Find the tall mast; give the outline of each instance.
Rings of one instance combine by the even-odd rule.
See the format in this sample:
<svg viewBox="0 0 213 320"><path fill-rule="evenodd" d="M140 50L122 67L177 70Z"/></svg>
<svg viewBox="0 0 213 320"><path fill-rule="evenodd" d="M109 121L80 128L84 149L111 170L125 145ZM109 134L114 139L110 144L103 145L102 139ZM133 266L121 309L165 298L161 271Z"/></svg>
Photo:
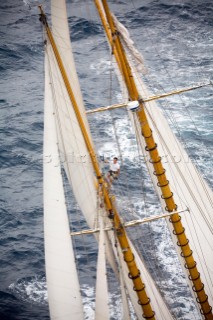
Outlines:
<svg viewBox="0 0 213 320"><path fill-rule="evenodd" d="M174 230L173 232L176 236L178 240L178 245L181 250L181 255L185 262L185 267L189 273L189 278L192 282L192 288L196 295L196 300L200 305L200 311L204 318L209 320L213 320L212 308L209 304L208 297L205 292L204 285L201 280L200 272L199 274L196 262L193 257L193 253L190 247L189 242L186 236L184 228L181 221L181 218L178 213L171 214L177 209L177 207L166 176L165 170L162 164L160 156L158 152L157 145L154 139L145 111L144 105L140 98L125 52L119 36L119 32L116 30L112 16L106 0L102 0L102 4L104 9L104 13L99 1L100 0L94 0L102 21L106 33L114 54L128 91L129 96L131 100L138 100L140 107L138 112L137 110L137 115L141 128L141 133L145 140L146 144L146 151L149 152L152 164L154 168L154 173L158 181L158 186L161 190L162 194L161 196L164 200L166 205L166 210L171 213L170 220L173 225Z"/></svg>
<svg viewBox="0 0 213 320"><path fill-rule="evenodd" d="M115 206L115 197L110 196L106 187L104 181L92 144L83 120L81 114L66 73L64 66L51 31L47 22L46 17L41 6L39 6L40 12L40 20L43 24L54 53L56 60L69 96L70 100L72 104L82 132L86 146L90 155L91 160L100 188L102 195L104 199L105 206L108 213L110 219L112 219L113 223L121 249L123 253L123 257L127 265L129 272L129 278L132 279L134 285L134 289L137 294L138 298L138 302L141 307L143 311L143 318L155 320L155 313L151 306L149 297L147 295L143 281L135 260L134 255L130 247L130 244L127 237L126 232L122 223L119 215Z"/></svg>

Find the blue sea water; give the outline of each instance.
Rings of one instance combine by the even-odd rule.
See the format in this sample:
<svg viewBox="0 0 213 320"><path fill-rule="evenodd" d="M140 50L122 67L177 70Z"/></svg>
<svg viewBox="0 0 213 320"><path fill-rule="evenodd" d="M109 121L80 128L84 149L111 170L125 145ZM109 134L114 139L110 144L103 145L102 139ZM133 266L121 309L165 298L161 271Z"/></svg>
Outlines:
<svg viewBox="0 0 213 320"><path fill-rule="evenodd" d="M1 111L0 124L1 135L0 156L1 171L0 214L0 320L49 319L44 267L42 191L42 161L44 62L42 28L38 18L37 1L8 0L0 3L0 105ZM108 2L118 18L128 27L137 47L143 54L146 66L149 72L146 78L147 85L151 87L154 94L201 82L206 82L213 78L213 64L212 60L213 44L213 1L191 0L149 0L121 1L117 0ZM91 1L68 1L69 24L72 31L73 47L85 104L89 108L120 102L121 94L117 81L112 72L111 57L104 39L100 23ZM163 110L176 122L175 131L185 140L189 154L196 162L209 184L213 187L212 159L213 149L212 141L213 133L213 87L207 87L180 97L174 96L168 102L161 102ZM94 116L90 121L92 130L99 154L109 156L118 151L118 145L113 137L115 132L120 134L119 145L123 151L125 160L123 167L127 173L127 178L133 177L137 178L137 166L133 165L131 157L135 147L131 131L127 128L128 122L120 111L113 116ZM94 299L94 293L91 284L87 279L86 271L82 269L82 277L85 308L89 320ZM175 314L178 319L198 319L192 311L193 306L184 300L185 289L176 293L180 298L178 303L179 313ZM164 269L162 283L167 284L167 279L180 281L178 274L174 274L170 254L158 252L160 267L169 264L170 268ZM88 251L90 268L94 268L96 256L93 249L81 243L77 244L79 248L79 262L85 263L84 251ZM146 194L151 206L155 207L154 200ZM44 1L44 9L49 12L49 2ZM160 237L160 232L155 225L156 234L152 237ZM125 182L124 177L119 187L124 188ZM140 211L143 207L137 202L136 207ZM136 187L133 182L130 186L133 191ZM113 314L113 319L119 319Z"/></svg>

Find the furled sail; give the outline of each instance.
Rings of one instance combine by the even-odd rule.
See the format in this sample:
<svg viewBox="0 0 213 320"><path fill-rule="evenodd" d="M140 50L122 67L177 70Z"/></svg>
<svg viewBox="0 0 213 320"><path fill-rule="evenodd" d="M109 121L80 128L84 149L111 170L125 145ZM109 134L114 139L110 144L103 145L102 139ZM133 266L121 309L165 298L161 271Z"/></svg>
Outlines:
<svg viewBox="0 0 213 320"><path fill-rule="evenodd" d="M187 154L184 148L173 133L170 128L166 119L155 102L150 102L145 104L147 114L160 155L163 160L163 165L166 170L166 174L178 208L178 210L187 210L182 214L180 214L182 222L196 262L198 270L200 270L201 276L210 305L213 305L213 245L213 193ZM141 130L140 125L136 117L132 124L136 124L136 134L143 154L154 184L156 191L159 196L164 212L165 208L165 203L161 196L161 191L157 184L157 178L154 174L152 165L145 150L145 142L141 134ZM135 80L138 91L142 98L150 96L149 92L139 74L136 67L133 63L131 57L129 61ZM173 233L173 227L167 218L169 228L184 271L188 274L180 255L180 246L177 245L177 240ZM131 55L130 51L128 50L129 55Z"/></svg>
<svg viewBox="0 0 213 320"><path fill-rule="evenodd" d="M52 90L50 81L48 60L46 54L45 61L45 102L44 137L44 227L46 276L47 280L48 296L51 318L54 319L67 320L73 317L76 319L83 319L82 303L81 299L80 290L77 273L75 265L75 259L70 236L69 223L67 215L63 185L61 173L61 166L57 164L59 160L58 143L55 119L55 112L53 102Z"/></svg>

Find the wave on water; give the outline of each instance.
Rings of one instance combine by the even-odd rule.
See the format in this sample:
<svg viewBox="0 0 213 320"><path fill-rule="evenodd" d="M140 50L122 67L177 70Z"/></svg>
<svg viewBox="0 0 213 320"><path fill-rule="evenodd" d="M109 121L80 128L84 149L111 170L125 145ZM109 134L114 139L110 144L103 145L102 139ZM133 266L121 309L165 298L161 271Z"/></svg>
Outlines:
<svg viewBox="0 0 213 320"><path fill-rule="evenodd" d="M45 276L35 276L33 277L29 277L20 279L10 285L9 284L9 289L11 293L12 293L19 299L30 302L36 302L40 304L46 304L47 302L47 293L46 280Z"/></svg>
<svg viewBox="0 0 213 320"><path fill-rule="evenodd" d="M1 227L1 247L0 320L49 320L44 260L43 234L42 162L43 120L43 95L44 81L42 28L38 17L37 0L9 0L0 2L0 7L2 14L0 35L2 40L0 44L0 83L1 91L0 104L2 115L0 119L1 142L0 147L1 181L0 213ZM187 85L204 79L209 80L213 75L212 58L212 24L213 6L211 1L197 1L182 0L179 4L174 0L145 1L135 0L133 1L109 1L116 15L128 27L138 49L143 53L149 73L146 80L148 84L152 84L153 91L160 92L171 87ZM100 22L95 15L82 13L84 1L71 1L72 10L69 11L69 25L72 30L73 49L86 106L92 108L112 103L111 95L115 96L115 103L121 102L121 94L118 83L112 76L111 53L106 52L107 47ZM146 210L143 199L139 201L137 197L143 188L151 212L157 213L159 208L155 203L155 197L150 193L151 185L144 172L140 175L143 168L139 163L137 146L132 131L128 129L129 121L122 111L113 113L113 117L110 113L95 115L89 119L97 148L97 153L108 158L119 154L119 147L122 151L123 163L121 177L114 188L120 196L119 205L126 208L123 217L143 218ZM213 184L212 161L212 92L209 88L181 99L171 98L169 107L162 102L161 106L165 113L172 111L181 132L186 140L190 154L196 160L203 174L208 171L208 183ZM189 311L196 318L192 311L194 307L190 300L186 301L182 275L174 268L174 254L167 246L168 234L163 223L154 223L151 228L144 226L143 231L159 250L156 258L147 240L147 245L151 260L159 262L161 286L166 296L169 281L179 300L168 301L177 310L177 319L190 320ZM94 319L95 288L92 283L93 279L88 279L89 268L94 272L97 256L94 252L95 245L79 243L77 259L85 265L85 251L89 254L89 264L88 269L82 270L82 291L85 314L88 320ZM121 319L120 297L113 283L110 297L111 319ZM133 195L131 204L125 195L126 179L130 181L129 186ZM70 212L78 207L71 198ZM78 222L75 216L74 228L78 229ZM191 121L186 109L190 109ZM135 239L141 235L135 231ZM44 1L44 6L48 6L48 2ZM113 138L118 134L118 141Z"/></svg>

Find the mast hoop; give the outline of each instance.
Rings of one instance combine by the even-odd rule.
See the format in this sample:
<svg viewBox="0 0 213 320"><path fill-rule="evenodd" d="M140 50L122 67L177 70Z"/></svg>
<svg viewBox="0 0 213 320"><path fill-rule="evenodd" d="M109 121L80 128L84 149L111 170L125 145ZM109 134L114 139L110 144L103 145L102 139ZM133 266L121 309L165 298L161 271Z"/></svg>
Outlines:
<svg viewBox="0 0 213 320"><path fill-rule="evenodd" d="M180 235L184 233L185 232L185 228L183 227L182 231L177 233L174 229L173 232L173 234L177 236L178 235Z"/></svg>
<svg viewBox="0 0 213 320"><path fill-rule="evenodd" d="M200 304L204 304L208 299L208 295L207 294L205 300L201 301L199 301L198 297L196 297L196 301Z"/></svg>
<svg viewBox="0 0 213 320"><path fill-rule="evenodd" d="M148 148L148 146L145 147L145 150L149 152L150 152L156 149L157 147L157 143L155 143L155 146L151 148Z"/></svg>
<svg viewBox="0 0 213 320"><path fill-rule="evenodd" d="M182 256L180 257L187 258L191 256L192 256L193 252L192 249L190 253L191 254L185 255L184 255L182 251L180 255ZM188 278L191 280L196 280L200 277L198 276L197 278L193 279Z"/></svg>
<svg viewBox="0 0 213 320"><path fill-rule="evenodd" d="M155 316L155 312L153 310L153 314L150 316L145 316L143 313L142 317L143 315L143 318L148 319L153 319Z"/></svg>
<svg viewBox="0 0 213 320"><path fill-rule="evenodd" d="M197 293L197 292L201 292L203 290L204 286L203 282L202 285L202 287L201 288L197 290L194 285L192 287L193 291Z"/></svg>
<svg viewBox="0 0 213 320"><path fill-rule="evenodd" d="M140 302L140 300L138 300L138 304L144 306L149 304L151 300L150 299L150 298L147 299L149 300L145 303Z"/></svg>
<svg viewBox="0 0 213 320"><path fill-rule="evenodd" d="M169 199L173 197L173 192L171 192L171 195L167 197L166 197L162 195L161 194L161 198L165 200L165 199ZM167 179L167 181L168 181L168 180Z"/></svg>
<svg viewBox="0 0 213 320"><path fill-rule="evenodd" d="M160 187L164 187L168 185L169 185L169 179L168 181L167 179L165 184L160 184L158 181L157 186Z"/></svg>
<svg viewBox="0 0 213 320"><path fill-rule="evenodd" d="M136 289L135 285L133 288L134 291L139 292L143 291L145 288L146 287L144 283L143 286L143 287L139 289Z"/></svg>
<svg viewBox="0 0 213 320"><path fill-rule="evenodd" d="M194 269L195 268L197 264L196 261L195 261L193 266L190 267L189 268L185 262L184 267L188 270ZM194 290L193 289L193 291L194 291ZM197 291L196 290L196 292L197 292ZM199 291L198 290L198 292L199 292Z"/></svg>
<svg viewBox="0 0 213 320"><path fill-rule="evenodd" d="M198 276L196 278L192 278L192 276L190 275L188 276L189 280L194 281L198 280L200 277L200 273L198 271Z"/></svg>
<svg viewBox="0 0 213 320"><path fill-rule="evenodd" d="M138 274L136 276L132 276L131 273L128 273L128 277L133 280L134 280L140 277L141 273L140 274L140 270L138 270Z"/></svg>
<svg viewBox="0 0 213 320"><path fill-rule="evenodd" d="M171 217L170 219L169 217L169 222L174 223L172 224L179 223L180 222L182 218L181 217L180 215L179 218L177 221L172 221ZM188 211L189 211L189 210L188 209Z"/></svg>
<svg viewBox="0 0 213 320"><path fill-rule="evenodd" d="M209 314L211 314L212 310L212 308L210 305L210 310L207 312L203 312L201 308L200 311L200 313L205 316Z"/></svg>
<svg viewBox="0 0 213 320"><path fill-rule="evenodd" d="M155 164L161 162L162 158L163 157L159 157L159 159L158 160L154 160L150 159L149 160L150 163Z"/></svg>
<svg viewBox="0 0 213 320"><path fill-rule="evenodd" d="M156 171L155 171L152 173L156 176L160 176L164 174L165 174L166 171L164 167L163 170L164 171L160 173L156 173Z"/></svg>
<svg viewBox="0 0 213 320"><path fill-rule="evenodd" d="M183 244L180 244L178 241L177 244L180 248L181 247L187 246L189 242L189 239L187 239L187 242ZM189 267L189 269L190 269L190 268Z"/></svg>

